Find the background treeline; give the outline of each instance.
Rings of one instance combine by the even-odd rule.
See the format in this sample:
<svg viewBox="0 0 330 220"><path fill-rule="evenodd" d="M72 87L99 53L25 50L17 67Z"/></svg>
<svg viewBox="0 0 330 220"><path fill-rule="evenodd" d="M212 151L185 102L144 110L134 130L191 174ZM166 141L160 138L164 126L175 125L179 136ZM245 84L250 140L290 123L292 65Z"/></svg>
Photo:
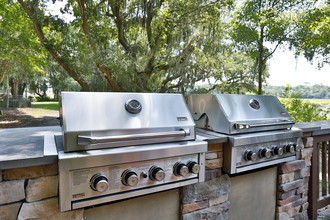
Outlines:
<svg viewBox="0 0 330 220"><path fill-rule="evenodd" d="M0 92L17 97L29 93L34 93L45 99L47 88L51 87L55 94L65 90L93 91L182 93L186 94L201 84L209 84L208 92L217 91L225 93L253 94L264 94L264 86L269 76L270 59L279 48L289 48L293 54L303 56L311 62L315 57L320 68L330 63L329 28L330 1L316 0L293 1L289 0L131 0L102 0L98 1L88 0L0 0Z"/></svg>
<svg viewBox="0 0 330 220"><path fill-rule="evenodd" d="M311 99L330 99L330 86L322 85L300 85L298 86L292 87L292 92L298 96L302 98ZM285 87L287 86L273 86L267 85L269 86L265 86L265 93L277 96L282 97L285 92Z"/></svg>

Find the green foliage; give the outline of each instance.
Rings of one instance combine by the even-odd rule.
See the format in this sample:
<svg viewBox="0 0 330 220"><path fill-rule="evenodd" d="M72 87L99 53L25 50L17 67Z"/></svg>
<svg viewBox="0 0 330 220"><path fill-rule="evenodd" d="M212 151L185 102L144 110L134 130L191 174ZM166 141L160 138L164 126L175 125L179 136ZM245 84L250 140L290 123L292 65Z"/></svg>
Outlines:
<svg viewBox="0 0 330 220"><path fill-rule="evenodd" d="M280 98L281 103L282 103L292 117L295 122L307 122L316 121L329 120L330 118L330 109L327 109L323 110L320 105L314 104L300 98L299 95L292 92L292 87L288 85L284 88L284 92L282 96L284 98Z"/></svg>
<svg viewBox="0 0 330 220"><path fill-rule="evenodd" d="M292 93L296 94L300 94L301 98L314 99L330 99L330 86L320 85L312 85L305 84L307 85L302 85L296 86L291 88ZM283 92L286 88L283 86L265 86L265 90L264 88L266 94L270 94L278 96L283 97Z"/></svg>
<svg viewBox="0 0 330 220"><path fill-rule="evenodd" d="M307 0L303 1L283 0L253 0L237 1L241 7L234 8L234 0L161 0L143 1L139 0L77 1L46 0L40 1L32 0L0 1L0 83L5 71L10 75L11 86L24 89L26 85L33 91L39 91L42 98L45 87L52 87L55 94L64 90L163 92L178 92L185 93L193 89L199 81L207 82L211 85L202 91L215 90L224 93L245 93L257 91L256 81L265 82L268 76L267 61L279 46L287 42L300 53L305 50L305 55L312 58L316 54L326 57L329 51L328 43L329 35L329 0L318 7L313 7L321 1ZM50 11L54 4L63 3L60 15L56 15Z"/></svg>
<svg viewBox="0 0 330 220"><path fill-rule="evenodd" d="M311 10L307 13L302 14L299 22L300 30L299 28L290 42L291 46L296 49L296 54L303 54L309 61L313 61L313 58L318 58L318 64L320 68L325 64L330 64L330 46L329 48L330 30L329 26L330 20L330 1L321 1L319 7Z"/></svg>
<svg viewBox="0 0 330 220"><path fill-rule="evenodd" d="M268 75L267 68L267 62L280 45L286 42L290 42L297 30L301 30L303 26L300 25L299 20L301 15L306 13L316 6L317 1L311 0L298 1L286 0L281 1L275 0L247 0L242 2L241 7L237 8L230 22L230 34L236 45L239 49L245 51L251 58L255 60L255 71L258 75L258 93L262 95L262 84Z"/></svg>

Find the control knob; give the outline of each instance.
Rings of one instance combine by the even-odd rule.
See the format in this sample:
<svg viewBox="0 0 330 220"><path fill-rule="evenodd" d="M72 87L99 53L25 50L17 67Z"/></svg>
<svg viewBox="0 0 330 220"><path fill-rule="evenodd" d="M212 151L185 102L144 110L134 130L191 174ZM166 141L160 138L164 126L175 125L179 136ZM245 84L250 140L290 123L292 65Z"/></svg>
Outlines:
<svg viewBox="0 0 330 220"><path fill-rule="evenodd" d="M276 146L273 148L273 151L274 155L279 155L279 156L283 155L283 148Z"/></svg>
<svg viewBox="0 0 330 220"><path fill-rule="evenodd" d="M185 164L178 162L174 164L173 171L174 175L178 176L182 176L185 177L188 173L189 172L188 168Z"/></svg>
<svg viewBox="0 0 330 220"><path fill-rule="evenodd" d="M247 150L244 154L244 159L247 161L251 160L252 161L256 161L257 157L256 153L252 152L254 151Z"/></svg>
<svg viewBox="0 0 330 220"><path fill-rule="evenodd" d="M125 185L129 186L133 186L137 185L138 181L138 176L134 171L130 170L125 170L122 174L122 183Z"/></svg>
<svg viewBox="0 0 330 220"><path fill-rule="evenodd" d="M270 158L271 156L271 151L269 149L265 148L264 148L260 150L259 153L259 157L261 158L265 157L266 158Z"/></svg>
<svg viewBox="0 0 330 220"><path fill-rule="evenodd" d="M105 175L98 173L100 174L96 174L91 178L90 183L91 188L95 191L97 191L101 193L106 191L108 188L108 179Z"/></svg>
<svg viewBox="0 0 330 220"><path fill-rule="evenodd" d="M295 151L296 144L288 143L290 144L288 144L284 146L286 154L287 153L294 153Z"/></svg>
<svg viewBox="0 0 330 220"><path fill-rule="evenodd" d="M190 173L198 174L200 170L200 165L197 163L192 161L188 161L187 166L189 170Z"/></svg>
<svg viewBox="0 0 330 220"><path fill-rule="evenodd" d="M149 171L149 178L154 181L162 181L165 177L165 173L162 168L161 168L157 166L152 166Z"/></svg>

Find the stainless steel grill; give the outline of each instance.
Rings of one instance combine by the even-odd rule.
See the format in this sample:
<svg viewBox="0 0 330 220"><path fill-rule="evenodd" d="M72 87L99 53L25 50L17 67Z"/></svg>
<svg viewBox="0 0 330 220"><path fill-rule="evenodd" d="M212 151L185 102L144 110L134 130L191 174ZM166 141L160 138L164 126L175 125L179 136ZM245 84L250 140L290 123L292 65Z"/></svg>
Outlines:
<svg viewBox="0 0 330 220"><path fill-rule="evenodd" d="M176 94L158 94L136 93L98 93L62 92L61 107L62 129L64 136L64 152L116 147L134 145L178 141L195 140L195 125L186 106L182 95Z"/></svg>
<svg viewBox="0 0 330 220"><path fill-rule="evenodd" d="M205 153L207 149L207 143L195 140L195 125L182 96L177 94L114 93L88 93L66 92L62 94L61 109L63 140L57 142L61 149L59 153L60 199L60 210L64 211L137 196L204 181L205 165Z"/></svg>
<svg viewBox="0 0 330 220"><path fill-rule="evenodd" d="M298 129L291 129L294 122L289 114L276 97L272 96L249 95L207 94L201 94L197 95L192 95L188 96L188 106L190 109L197 127L225 134L227 134L229 140L224 147L224 171L231 174L238 173L289 161L296 159L296 152L298 148L298 140L302 135L302 131Z"/></svg>

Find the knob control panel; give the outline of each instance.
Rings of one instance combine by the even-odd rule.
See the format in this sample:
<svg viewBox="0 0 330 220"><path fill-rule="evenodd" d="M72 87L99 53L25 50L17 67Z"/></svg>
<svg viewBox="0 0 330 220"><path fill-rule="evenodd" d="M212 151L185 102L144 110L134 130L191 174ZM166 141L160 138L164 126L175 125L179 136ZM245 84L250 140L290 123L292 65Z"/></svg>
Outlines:
<svg viewBox="0 0 330 220"><path fill-rule="evenodd" d="M122 182L124 185L131 186L136 186L138 183L138 177L137 173L131 170L128 169L124 171L122 175Z"/></svg>
<svg viewBox="0 0 330 220"><path fill-rule="evenodd" d="M294 143L290 143L286 145L285 144L283 148L285 149L285 153L294 153L296 149L296 144Z"/></svg>
<svg viewBox="0 0 330 220"><path fill-rule="evenodd" d="M164 158L156 160L143 161L114 165L81 169L70 171L71 181L71 197L72 201L77 201L83 199L92 198L98 196L104 196L110 194L119 193L142 189L148 187L155 187L166 184L169 184L181 181L188 182L196 182L203 178L203 175L205 167L205 156L198 154L190 154L176 157Z"/></svg>
<svg viewBox="0 0 330 220"><path fill-rule="evenodd" d="M257 159L257 154L250 150L247 150L244 154L244 159L247 161L256 161Z"/></svg>
<svg viewBox="0 0 330 220"><path fill-rule="evenodd" d="M270 158L272 153L271 152L269 149L265 148L261 149L259 151L259 157L262 158Z"/></svg>
<svg viewBox="0 0 330 220"><path fill-rule="evenodd" d="M234 165L238 168L240 167L253 165L258 163L257 167L264 167L260 163L264 162L269 161L265 166L273 164L276 164L276 162L269 162L281 159L281 161L288 161L294 157L295 157L298 150L297 140L295 137L290 139L260 143L248 145L240 145L232 147L232 153L226 155L231 157L235 162L230 164L233 166ZM249 169L244 167L240 170L247 170Z"/></svg>
<svg viewBox="0 0 330 220"><path fill-rule="evenodd" d="M196 162L192 161L188 161L187 165L190 173L197 174L200 172L200 165Z"/></svg>
<svg viewBox="0 0 330 220"><path fill-rule="evenodd" d="M173 174L176 176L183 176L183 177L187 176L187 175L189 172L188 168L184 163L178 162L174 164L173 170Z"/></svg>
<svg viewBox="0 0 330 220"><path fill-rule="evenodd" d="M165 173L163 169L157 166L152 166L149 171L149 178L154 181L160 181L164 180L165 176Z"/></svg>
<svg viewBox="0 0 330 220"><path fill-rule="evenodd" d="M104 175L100 173L96 174L90 179L90 185L93 190L101 193L106 191L108 188L108 178Z"/></svg>
<svg viewBox="0 0 330 220"><path fill-rule="evenodd" d="M284 151L283 153L283 148L282 147L274 146L273 149L273 154L276 155L280 156L283 155Z"/></svg>

